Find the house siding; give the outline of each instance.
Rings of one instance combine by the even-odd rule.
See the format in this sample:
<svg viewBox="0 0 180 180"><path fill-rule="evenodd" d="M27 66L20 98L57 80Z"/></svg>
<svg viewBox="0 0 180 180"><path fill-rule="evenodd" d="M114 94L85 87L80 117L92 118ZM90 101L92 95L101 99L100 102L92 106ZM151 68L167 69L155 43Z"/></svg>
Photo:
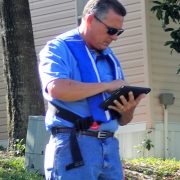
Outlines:
<svg viewBox="0 0 180 180"><path fill-rule="evenodd" d="M129 0L121 0L122 4L126 7L127 11L127 16L126 14L123 27L125 31L119 38L116 42L113 42L111 46L114 52L120 60L125 76L126 81L131 85L140 86L150 86L147 82L148 73L145 71L145 67L147 63L147 59L144 52L145 51L144 40L143 13L142 4L142 0L137 0L133 1ZM149 110L148 111L149 103L149 96L148 96L140 103L135 111L135 115L133 119L132 123L140 123L147 122L147 123L150 121Z"/></svg>
<svg viewBox="0 0 180 180"><path fill-rule="evenodd" d="M127 11L127 15L125 18L124 27L125 31L116 42L113 42L111 46L116 56L120 59L125 76L127 81L130 85L145 86L150 86L147 82L147 78L148 74L145 70L147 62L144 51L144 44L143 40L144 34L143 23L142 0L121 0L122 4L126 7ZM50 0L29 0L30 9L31 13L33 30L34 35L35 49L38 56L40 50L46 43L46 42L59 34L76 27L77 25L77 19L76 0ZM149 112L148 108L149 104L149 96L147 96L139 105L135 112L133 123L142 123L150 121L149 116ZM3 130L7 123L5 105L6 100L4 99L1 103L0 111L5 112L0 116L4 116L0 120L0 124L3 124ZM5 99L5 84L0 81L1 83L0 97ZM0 69L0 74L3 71ZM0 68L2 67L0 64ZM7 135L7 131L5 134Z"/></svg>
<svg viewBox="0 0 180 180"><path fill-rule="evenodd" d="M111 46L114 52L121 61L121 62L127 82L131 85L147 86L145 78L144 63L143 34L142 17L142 13L141 0L137 0L133 1L130 0L122 1L122 3L127 9L127 15L125 19L124 25L125 31L121 37L115 42ZM51 39L55 36L61 33L71 29L77 26L77 20L76 1L61 1L55 0L50 3L46 0L42 1L37 1L29 0L31 12L35 43L36 51L38 55L40 49L44 46L47 41ZM144 122L149 121L147 114L148 109L147 108L147 99L145 99L138 107L135 113L134 122Z"/></svg>
<svg viewBox="0 0 180 180"><path fill-rule="evenodd" d="M0 146L1 144L6 147L7 145L8 138L7 125L7 117L6 100L6 88L7 86L5 80L4 73L3 62L2 51L2 47L0 44Z"/></svg>
<svg viewBox="0 0 180 180"><path fill-rule="evenodd" d="M160 105L159 98L160 93L173 93L175 100L174 104L172 106L168 106L168 111L169 121L174 122L179 122L180 113L179 108L180 110L180 76L176 74L176 71L179 64L179 54L178 54L174 51L171 56L169 45L168 47L164 46L164 42L170 40L170 37L168 32L166 33L162 30L161 26L161 22L156 19L155 14L153 14L150 10L152 6L152 0L148 0L149 17L149 21L150 27L149 32L150 40L149 44L151 53L150 57L151 71L152 69L151 76L152 86L153 92L152 90L153 96L153 103L152 107L154 116L153 115L154 124L158 122L162 122L164 118L163 113L163 107L164 106Z"/></svg>
<svg viewBox="0 0 180 180"><path fill-rule="evenodd" d="M161 26L161 22L157 20L154 14L150 10L152 6L152 0L141 0L141 5L142 15L141 13L142 22L141 23L143 32L141 37L142 38L143 51L138 51L140 57L144 58L143 64L145 72L144 75L144 82L151 87L152 91L148 96L147 101L148 102L145 107L148 107L148 111L144 110L147 114L149 119L147 126L147 131L142 125L138 125L138 121L134 124L129 124L118 131L117 136L120 141L120 153L122 156L122 158L132 158L140 156L138 155L144 156L142 154L138 154L134 146L140 145L146 138L151 139L154 146L148 154L144 155L165 158L167 153L167 158L174 158L178 160L180 159L179 150L180 152L180 145L176 143L180 137L180 130L179 132L180 123L179 119L180 115L180 79L179 75L176 75L176 70L179 64L179 55L175 51L171 56L170 52L170 48L163 45L165 41L170 39L168 33L163 32ZM168 115L167 136L164 136L165 132L164 123L165 114L163 106L160 104L159 97L160 93L173 93L175 100L174 104L167 107L166 111ZM167 146L165 146L165 141L167 141ZM130 58L129 54L126 55ZM140 108L136 110L141 110ZM127 64L127 68L129 67Z"/></svg>
<svg viewBox="0 0 180 180"><path fill-rule="evenodd" d="M179 160L179 148L177 144L174 140L178 140L180 137L180 131L175 127L179 127L180 103L180 78L176 74L176 68L179 64L179 59L175 52L170 56L170 49L163 46L164 41L169 39L168 34L163 32L160 26L160 24L150 10L152 6L152 0L121 0L122 4L124 4L128 12L124 22L124 27L125 31L116 42L113 42L111 46L114 52L121 62L125 74L126 80L130 85L145 86L151 87L152 91L139 105L136 109L134 118L132 122L126 126L120 128L116 135L120 141L120 151L123 158L130 158L138 156L137 152L133 147L141 143L147 135L147 128L151 128L150 138L155 146L155 148L149 153L158 157L164 157L164 152L163 107L159 101L159 94L163 92L173 93L175 97L175 104L168 108L170 125L169 130L169 153L170 157L175 157ZM36 0L30 0L30 4L36 49L37 55L44 44L53 37L65 31L76 27L76 21L77 17L76 13L76 0L69 1L67 0L62 1L54 0L51 1L47 0L40 1Z"/></svg>
<svg viewBox="0 0 180 180"><path fill-rule="evenodd" d="M32 23L34 35L35 46L37 54L37 58L39 53L39 52L46 43L47 41L52 39L54 37L66 31L75 27L76 27L76 9L75 11L76 6L76 2L73 0L60 0L62 1L56 0L50 0L52 1L47 0L39 1L29 0L30 7L31 13Z"/></svg>

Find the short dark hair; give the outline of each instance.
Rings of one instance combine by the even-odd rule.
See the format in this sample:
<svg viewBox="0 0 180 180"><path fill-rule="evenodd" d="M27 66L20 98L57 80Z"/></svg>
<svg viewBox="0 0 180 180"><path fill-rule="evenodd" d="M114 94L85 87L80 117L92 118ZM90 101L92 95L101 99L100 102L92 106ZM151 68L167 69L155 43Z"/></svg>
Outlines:
<svg viewBox="0 0 180 180"><path fill-rule="evenodd" d="M126 10L124 6L117 0L89 0L85 6L83 11L82 18L84 18L86 14L95 14L98 18L103 19L110 9L111 9L117 13L119 15L124 17L126 14Z"/></svg>

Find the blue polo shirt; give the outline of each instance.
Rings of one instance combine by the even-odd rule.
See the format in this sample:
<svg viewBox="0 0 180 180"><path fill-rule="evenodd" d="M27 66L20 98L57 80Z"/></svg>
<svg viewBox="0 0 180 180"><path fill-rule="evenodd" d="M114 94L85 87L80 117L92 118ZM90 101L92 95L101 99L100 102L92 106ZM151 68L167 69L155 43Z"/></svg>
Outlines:
<svg viewBox="0 0 180 180"><path fill-rule="evenodd" d="M78 66L77 62L67 48L64 41L61 38L61 34L54 39L48 42L45 46L41 51L39 55L40 58L39 71L42 84L43 94L44 98L48 101L51 101L56 104L56 105L66 109L75 113L82 117L87 117L91 115L88 104L86 98L78 101L67 102L55 99L50 96L47 92L47 84L56 79L71 79L77 81L81 81L81 75ZM95 51L90 49L90 53L91 53L97 66L98 72L100 76L101 82L109 82L113 80L113 74L111 64L105 59L96 55ZM61 118L54 115L48 110L47 110L45 122L47 129L51 129L51 127L58 126L63 126L72 127L71 123ZM116 120L114 120L107 123L103 123L100 128L102 130L106 130L114 132L118 128L118 124ZM106 48L102 53L102 54L106 55L112 52L110 48ZM73 32L76 33L78 32L78 29L74 29ZM119 78L123 79L123 76Z"/></svg>

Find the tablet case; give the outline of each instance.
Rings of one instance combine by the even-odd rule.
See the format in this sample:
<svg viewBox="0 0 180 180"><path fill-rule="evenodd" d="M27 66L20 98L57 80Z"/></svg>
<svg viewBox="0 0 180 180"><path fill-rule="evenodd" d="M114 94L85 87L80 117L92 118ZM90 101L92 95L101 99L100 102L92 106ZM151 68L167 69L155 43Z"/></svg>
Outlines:
<svg viewBox="0 0 180 180"><path fill-rule="evenodd" d="M123 86L119 88L112 93L111 96L101 103L100 106L102 109L107 110L109 105L113 105L113 101L116 100L120 101L119 97L122 95L128 100L128 94L131 90L133 92L135 100L140 94L148 94L151 90L150 88L146 87L129 86Z"/></svg>

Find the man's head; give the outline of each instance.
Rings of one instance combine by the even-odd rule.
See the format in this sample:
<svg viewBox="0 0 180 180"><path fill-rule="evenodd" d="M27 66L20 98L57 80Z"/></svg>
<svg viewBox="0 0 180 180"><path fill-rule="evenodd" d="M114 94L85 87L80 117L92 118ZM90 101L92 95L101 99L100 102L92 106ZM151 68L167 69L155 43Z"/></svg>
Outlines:
<svg viewBox="0 0 180 180"><path fill-rule="evenodd" d="M86 5L83 12L82 17L82 23L80 27L80 31L84 38L86 42L90 47L98 50L102 50L106 48L113 40L117 40L117 36L121 34L123 31L122 27L124 16L126 15L126 11L123 5L117 0L89 0Z"/></svg>
<svg viewBox="0 0 180 180"><path fill-rule="evenodd" d="M116 13L119 15L124 17L126 14L126 10L122 4L117 0L89 0L84 8L82 16L82 18L86 18L84 17L88 14L95 14L96 16L97 17L102 20L103 19L104 19L109 10L110 9L111 9Z"/></svg>

